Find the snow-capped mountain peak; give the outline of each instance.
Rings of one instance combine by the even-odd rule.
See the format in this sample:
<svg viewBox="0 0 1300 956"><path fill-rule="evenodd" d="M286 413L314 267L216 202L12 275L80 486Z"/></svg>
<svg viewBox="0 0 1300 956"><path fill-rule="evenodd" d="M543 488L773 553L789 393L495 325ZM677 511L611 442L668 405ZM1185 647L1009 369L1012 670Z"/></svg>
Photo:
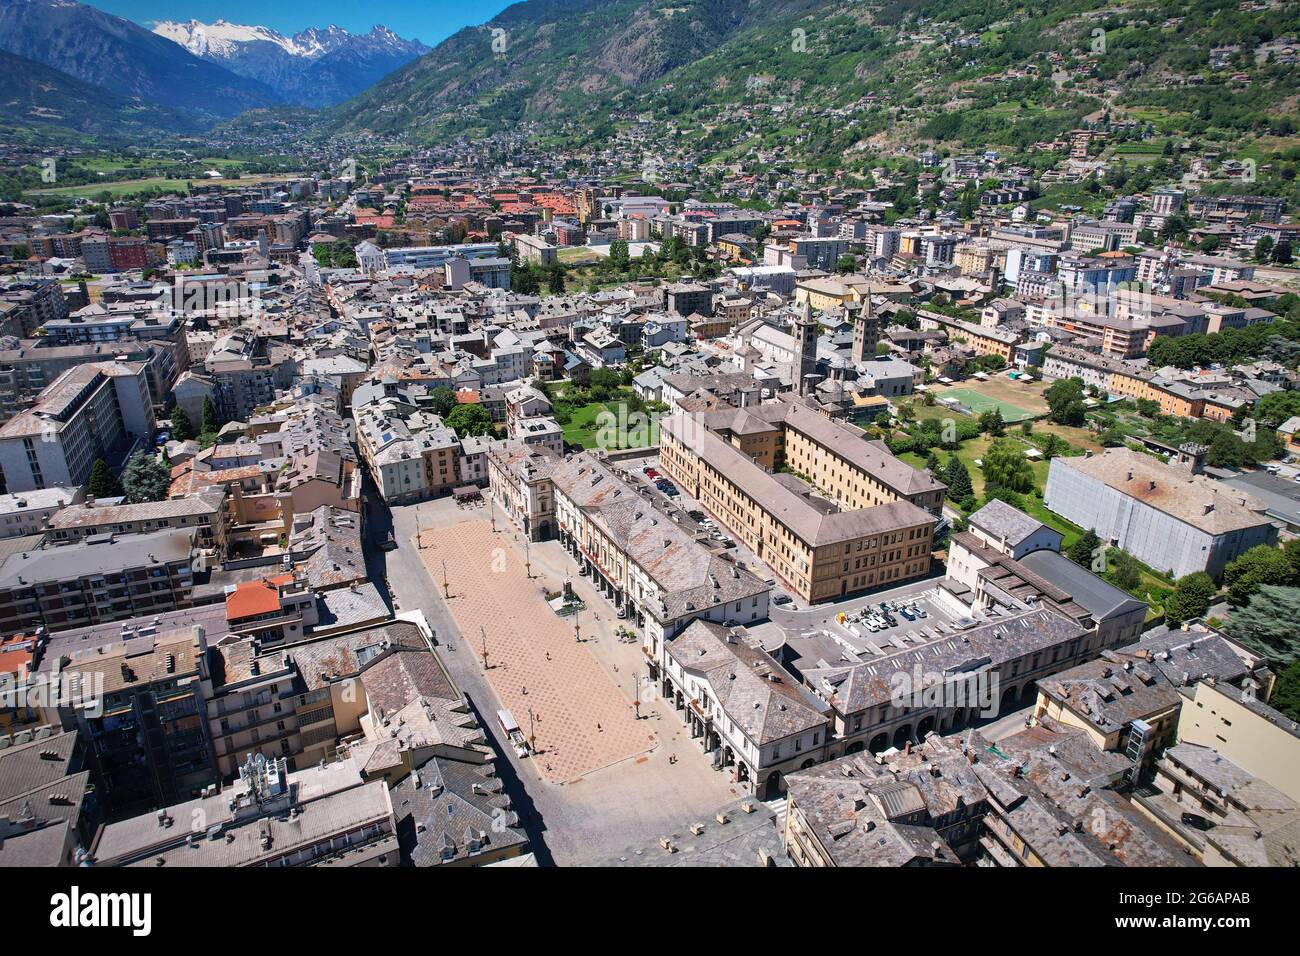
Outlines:
<svg viewBox="0 0 1300 956"><path fill-rule="evenodd" d="M420 41L403 39L382 25L375 25L368 34L354 34L334 23L322 28L310 27L289 37L266 26L237 24L221 19L208 23L193 19L185 21L162 21L153 26L153 32L182 46L193 55L217 63L234 72L270 85L292 102L314 105L338 101L358 92L428 50Z"/></svg>
<svg viewBox="0 0 1300 956"><path fill-rule="evenodd" d="M233 55L241 45L259 42L271 43L293 56L311 56L316 54L279 33L266 27L235 24L219 19L209 24L193 19L183 22L164 21L155 25L154 32L179 44L195 55L210 58L227 58Z"/></svg>
<svg viewBox="0 0 1300 956"><path fill-rule="evenodd" d="M333 23L323 28L308 28L290 37L264 26L237 24L221 19L208 23L191 19L185 22L161 21L154 26L153 32L177 43L196 55L213 59L226 59L238 53L241 45L261 42L274 44L291 56L313 59L345 46L357 43L377 44L392 48L414 49L423 47L416 41L403 40L384 25L375 25L367 35L353 34Z"/></svg>

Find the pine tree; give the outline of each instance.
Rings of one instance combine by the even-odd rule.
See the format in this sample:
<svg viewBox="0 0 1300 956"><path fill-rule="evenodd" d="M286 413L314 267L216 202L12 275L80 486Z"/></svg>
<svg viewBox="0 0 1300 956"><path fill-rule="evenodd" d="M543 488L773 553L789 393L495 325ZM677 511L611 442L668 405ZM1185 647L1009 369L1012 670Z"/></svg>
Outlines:
<svg viewBox="0 0 1300 956"><path fill-rule="evenodd" d="M166 497L171 477L167 468L162 462L145 452L141 451L132 456L123 471L121 478L121 486L129 503L135 503L161 501Z"/></svg>
<svg viewBox="0 0 1300 956"><path fill-rule="evenodd" d="M215 435L221 429L221 423L218 416L216 408L211 396L208 396L204 399L202 411L202 433Z"/></svg>
<svg viewBox="0 0 1300 956"><path fill-rule="evenodd" d="M1295 662L1300 656L1300 637L1297 633L1295 622L1300 619L1300 588L1270 585L1260 587L1245 607L1234 612L1224 628L1228 635L1252 650L1279 664L1286 665Z"/></svg>
<svg viewBox="0 0 1300 956"><path fill-rule="evenodd" d="M946 482L948 486L948 495L952 500L960 501L973 494L973 485L968 471L965 465L955 454L949 457L946 478Z"/></svg>
<svg viewBox="0 0 1300 956"><path fill-rule="evenodd" d="M177 405L171 415L171 434L173 438L184 441L195 437L194 426L188 415L182 406Z"/></svg>
<svg viewBox="0 0 1300 956"><path fill-rule="evenodd" d="M97 459L92 467L87 486L87 492L92 497L98 499L120 497L123 493L123 489L117 477L113 475L107 463L102 459Z"/></svg>
<svg viewBox="0 0 1300 956"><path fill-rule="evenodd" d="M1094 554L1100 545L1100 539L1094 530L1088 530L1068 549L1067 556L1077 564L1086 568L1091 568L1094 558Z"/></svg>

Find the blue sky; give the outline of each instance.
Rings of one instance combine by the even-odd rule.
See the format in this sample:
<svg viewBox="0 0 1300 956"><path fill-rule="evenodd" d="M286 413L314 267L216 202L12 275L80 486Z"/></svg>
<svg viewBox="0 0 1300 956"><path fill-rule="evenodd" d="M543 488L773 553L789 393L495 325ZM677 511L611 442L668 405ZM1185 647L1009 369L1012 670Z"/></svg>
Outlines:
<svg viewBox="0 0 1300 956"><path fill-rule="evenodd" d="M509 5L511 0L314 0L114 0L91 0L90 5L149 27L156 21L197 19L206 22L221 18L229 22L266 26L288 35L313 26L322 28L333 23L355 33L367 33L374 25L382 23L400 36L416 38L431 46L465 26L481 24Z"/></svg>

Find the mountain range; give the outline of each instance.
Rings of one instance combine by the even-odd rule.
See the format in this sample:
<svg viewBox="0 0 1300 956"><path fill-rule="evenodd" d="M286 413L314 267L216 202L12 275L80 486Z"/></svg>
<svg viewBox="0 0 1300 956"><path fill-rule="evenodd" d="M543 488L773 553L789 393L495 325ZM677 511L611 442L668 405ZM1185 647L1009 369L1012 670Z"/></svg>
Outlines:
<svg viewBox="0 0 1300 956"><path fill-rule="evenodd" d="M429 50L417 40L405 40L380 24L366 34L356 35L332 24L324 29L311 28L289 37L263 26L234 24L220 19L212 23L163 21L154 26L154 33L175 42L195 56L221 66L238 75L264 84L277 92L287 103L305 106L333 105L370 87L385 76Z"/></svg>
<svg viewBox="0 0 1300 956"><path fill-rule="evenodd" d="M427 142L528 128L558 147L607 147L617 129L641 118L654 121L683 160L729 163L742 154L797 159L834 171L858 150L893 151L923 141L1025 147L1061 136L1093 114L1116 112L1158 132L1240 141L1295 129L1294 104L1300 101L1300 70L1260 53L1262 46L1292 43L1300 30L1300 6L1294 3L1241 4L1212 0L1057 0L528 0L507 8L483 26L461 30L359 95L318 115L322 134L379 132Z"/></svg>
<svg viewBox="0 0 1300 956"><path fill-rule="evenodd" d="M42 138L61 139L65 132L93 137L99 142L124 141L143 136L199 132L202 126L188 114L149 103L126 98L101 87L83 82L55 69L5 51L0 51L0 75L8 78L0 95L0 125L15 129L25 129Z"/></svg>
<svg viewBox="0 0 1300 956"><path fill-rule="evenodd" d="M272 107L325 106L349 98L427 50L419 41L403 39L381 25L360 36L335 26L306 30L289 38L264 27L215 22L160 23L154 31L73 0L0 0L0 69L0 119L6 127L48 132L57 129L94 136L199 132L245 111Z"/></svg>
<svg viewBox="0 0 1300 956"><path fill-rule="evenodd" d="M129 21L70 0L4 0L0 5L0 50L43 64L72 78L142 105L182 110L199 120L229 117L248 109L282 103L284 99L268 86L197 57L175 43ZM0 76L0 87L18 79L7 74Z"/></svg>
<svg viewBox="0 0 1300 956"><path fill-rule="evenodd" d="M184 112L190 123L234 118L232 131L293 140L375 134L423 142L540 130L559 148L607 148L618 131L647 118L662 126L654 148L685 161L729 164L746 155L807 162L834 171L861 149L885 153L923 141L1026 148L1061 136L1094 114L1116 112L1156 131L1228 142L1294 132L1300 71L1258 53L1300 35L1300 6L1211 0L1144 0L1139 11L1126 0L527 0L513 4L483 25L460 30L429 50L380 26L360 37L334 27L286 36L261 26L191 21L159 24L155 33L71 0L0 0L0 48L123 98L137 112L147 106Z"/></svg>

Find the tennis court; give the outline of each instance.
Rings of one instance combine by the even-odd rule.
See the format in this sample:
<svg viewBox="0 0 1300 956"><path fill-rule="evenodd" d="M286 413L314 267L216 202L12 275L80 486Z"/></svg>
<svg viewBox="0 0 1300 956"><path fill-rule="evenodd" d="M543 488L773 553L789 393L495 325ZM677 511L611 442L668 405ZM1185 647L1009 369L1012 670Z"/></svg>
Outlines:
<svg viewBox="0 0 1300 956"><path fill-rule="evenodd" d="M1004 421L1010 423L1018 423L1035 417L1034 413L1014 404L995 399L969 388L951 388L937 395L941 399L954 399L977 416L985 412L996 408L1000 411Z"/></svg>

